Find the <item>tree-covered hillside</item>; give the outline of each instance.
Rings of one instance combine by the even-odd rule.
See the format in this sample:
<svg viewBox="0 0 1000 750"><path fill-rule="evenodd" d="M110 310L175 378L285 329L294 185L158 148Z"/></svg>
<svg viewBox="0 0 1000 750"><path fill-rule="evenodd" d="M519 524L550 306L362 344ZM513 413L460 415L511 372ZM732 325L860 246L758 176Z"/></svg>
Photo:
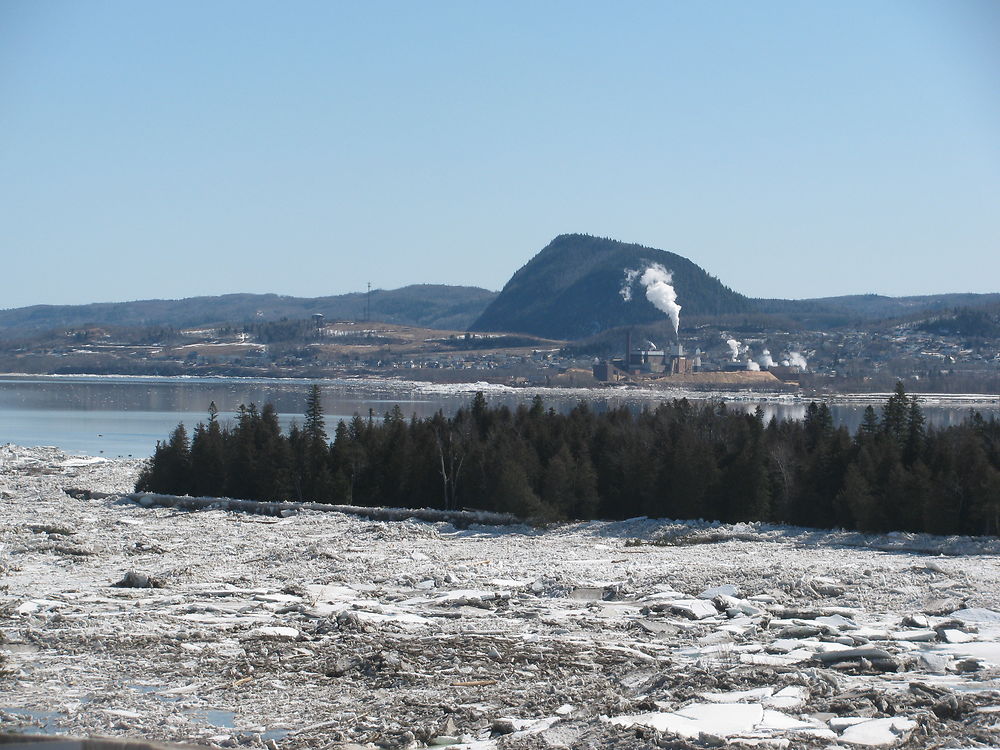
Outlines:
<svg viewBox="0 0 1000 750"><path fill-rule="evenodd" d="M643 289L637 283L631 301L626 301L620 294L627 269L643 270L652 263L658 263L671 272L678 303L682 306L681 327L686 315L716 315L754 310L753 302L725 286L691 261L673 253L610 239L578 234L559 235L515 274L498 296L472 325L471 330L500 330L527 333L558 339L578 339L617 326L648 323L665 319L665 315L647 300Z"/></svg>
<svg viewBox="0 0 1000 750"><path fill-rule="evenodd" d="M0 311L0 337L11 338L38 331L89 326L161 326L177 328L224 323L306 318L315 313L321 313L329 320L361 320L366 316L367 295L363 292L316 298L303 298L270 294L234 294L173 300L146 300L129 302L55 306L41 305ZM446 330L464 330L497 294L482 288L426 284L409 286L394 290L372 290L369 315L372 320Z"/></svg>

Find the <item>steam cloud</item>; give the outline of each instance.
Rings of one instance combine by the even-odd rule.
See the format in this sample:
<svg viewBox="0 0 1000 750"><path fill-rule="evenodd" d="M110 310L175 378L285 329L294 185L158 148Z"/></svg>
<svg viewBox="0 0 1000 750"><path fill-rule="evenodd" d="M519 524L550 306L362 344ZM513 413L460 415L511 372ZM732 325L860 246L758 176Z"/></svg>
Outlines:
<svg viewBox="0 0 1000 750"><path fill-rule="evenodd" d="M677 335L679 328L679 318L681 307L676 301L677 297L676 292L672 284L672 273L659 264L652 263L641 274L638 270L626 269L624 283L619 293L627 303L632 300L632 287L637 277L645 289L647 299L658 309L669 317Z"/></svg>
<svg viewBox="0 0 1000 750"><path fill-rule="evenodd" d="M764 348L761 355L758 360L759 365L762 367L771 367L775 365L774 361L769 350Z"/></svg>
<svg viewBox="0 0 1000 750"><path fill-rule="evenodd" d="M731 355L731 361L735 362L739 359L741 352L745 350L745 346L740 342L732 338L731 338L726 341L726 345L729 347Z"/></svg>
<svg viewBox="0 0 1000 750"><path fill-rule="evenodd" d="M804 370L808 368L808 364L806 358L799 352L793 352L795 351L789 353L789 361L790 365L799 367Z"/></svg>
<svg viewBox="0 0 1000 750"><path fill-rule="evenodd" d="M760 365L752 360L747 361L747 367L748 371L760 371Z"/></svg>
<svg viewBox="0 0 1000 750"><path fill-rule="evenodd" d="M619 292L625 302L630 302L632 298L632 287L640 272L634 269L626 269L624 282Z"/></svg>

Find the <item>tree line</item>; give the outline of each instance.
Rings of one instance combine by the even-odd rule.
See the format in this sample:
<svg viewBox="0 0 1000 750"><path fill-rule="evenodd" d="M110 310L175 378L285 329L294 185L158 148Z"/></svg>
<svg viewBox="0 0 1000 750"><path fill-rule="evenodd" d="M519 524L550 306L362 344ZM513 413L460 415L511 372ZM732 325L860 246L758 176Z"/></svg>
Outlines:
<svg viewBox="0 0 1000 750"><path fill-rule="evenodd" d="M919 405L900 385L878 412L870 405L856 434L835 426L827 404L810 403L804 420L764 420L761 408L746 414L718 402L694 403L681 399L636 411L624 406L597 413L583 400L565 415L545 407L541 397L515 408L488 405L482 393L452 416L406 419L397 405L378 420L371 415L337 423L331 442L326 431L319 386L311 389L303 423L282 432L273 405L240 407L234 425L221 425L213 402L207 423L197 424L190 439L182 423L157 448L138 478L137 491L268 500L289 500L386 506L484 509L544 520L650 517L718 519L725 522L760 521L877 532L897 530L951 534L997 534L1000 530L1000 421L973 413L960 425L937 429L927 425Z"/></svg>

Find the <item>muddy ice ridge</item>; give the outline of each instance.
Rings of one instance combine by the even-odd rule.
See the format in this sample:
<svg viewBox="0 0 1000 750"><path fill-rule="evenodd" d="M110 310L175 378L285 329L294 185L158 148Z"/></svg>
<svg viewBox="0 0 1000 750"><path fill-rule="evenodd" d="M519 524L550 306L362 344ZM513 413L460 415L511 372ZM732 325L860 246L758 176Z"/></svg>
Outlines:
<svg viewBox="0 0 1000 750"><path fill-rule="evenodd" d="M807 748L911 747L964 748L1000 746L1000 541L897 534L878 537L761 525L635 520L570 524L544 529L375 521L338 513L307 512L272 518L218 508L194 511L143 505L128 499L140 462L70 457L53 448L26 448L0 445L0 726L7 731L136 737L230 747L304 748L448 746L465 749L770 747ZM98 492L88 500L68 496L69 486Z"/></svg>

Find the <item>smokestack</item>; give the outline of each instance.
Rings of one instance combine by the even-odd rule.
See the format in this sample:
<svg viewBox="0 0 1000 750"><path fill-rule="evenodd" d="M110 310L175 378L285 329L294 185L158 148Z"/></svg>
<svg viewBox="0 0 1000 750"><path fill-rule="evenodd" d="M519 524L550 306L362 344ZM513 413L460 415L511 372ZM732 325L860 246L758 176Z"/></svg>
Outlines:
<svg viewBox="0 0 1000 750"><path fill-rule="evenodd" d="M628 370L630 369L630 360L632 348L632 334L630 328L627 333L626 341L625 364L625 369Z"/></svg>

